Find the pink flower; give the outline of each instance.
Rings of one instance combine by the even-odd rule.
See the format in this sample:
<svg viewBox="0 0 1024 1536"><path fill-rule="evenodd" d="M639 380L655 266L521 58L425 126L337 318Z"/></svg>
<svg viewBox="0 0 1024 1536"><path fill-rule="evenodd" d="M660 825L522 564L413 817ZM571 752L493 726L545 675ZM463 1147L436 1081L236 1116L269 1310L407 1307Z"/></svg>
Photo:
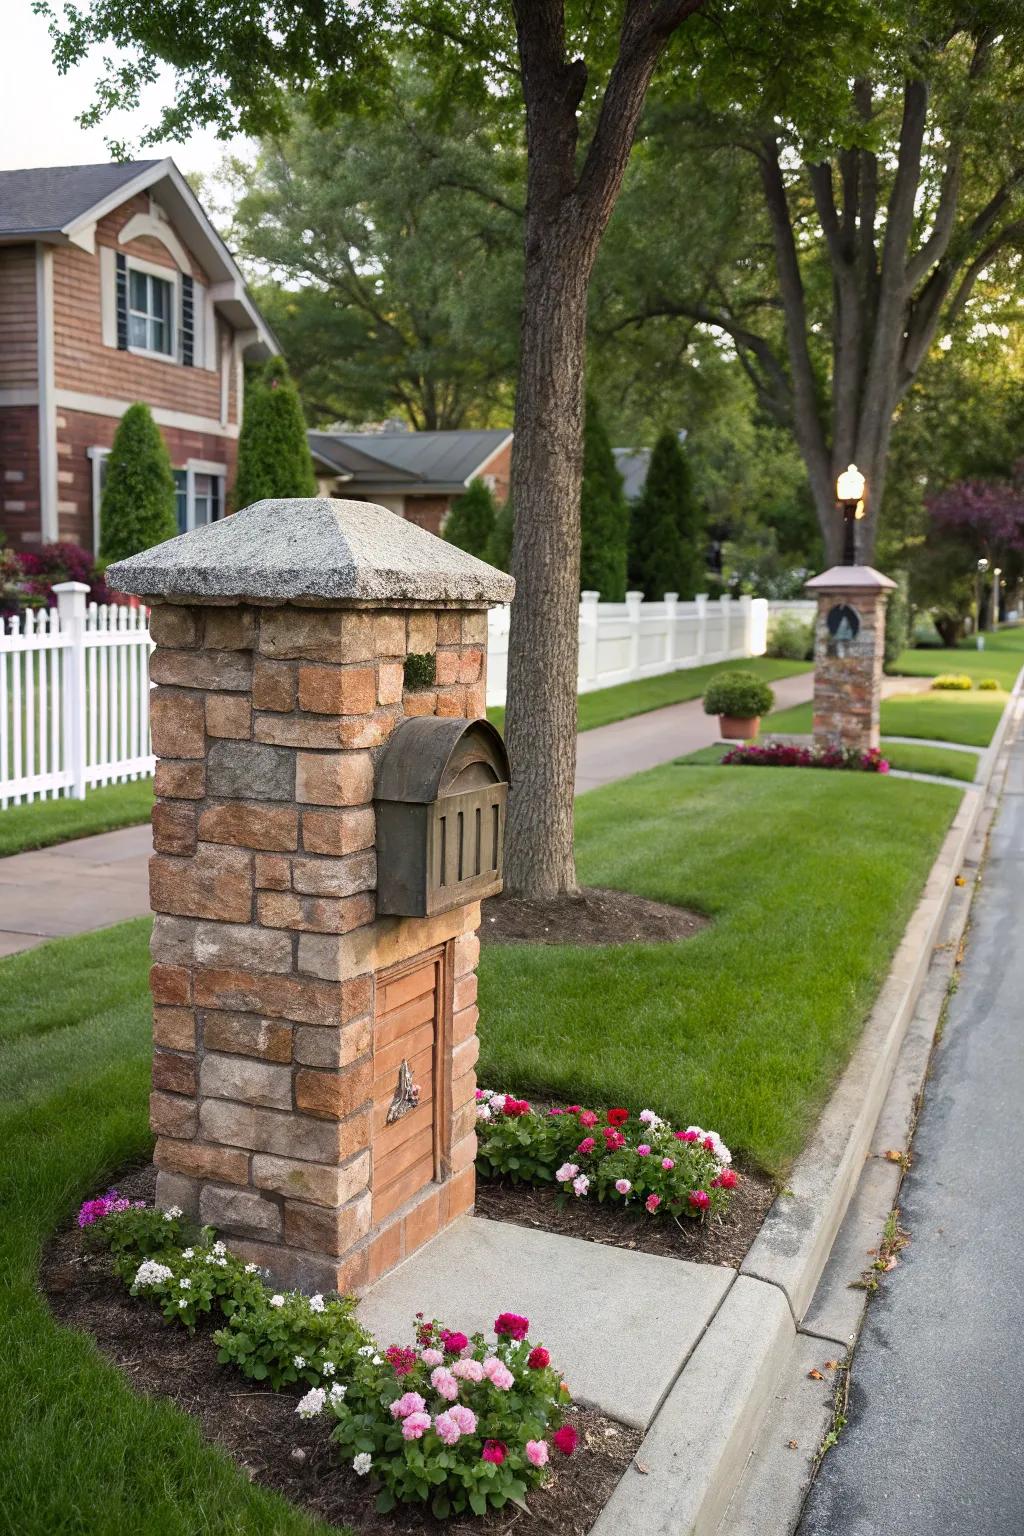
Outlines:
<svg viewBox="0 0 1024 1536"><path fill-rule="evenodd" d="M455 1423L462 1434L466 1435L475 1433L477 1426L477 1419L473 1411L464 1405L456 1403L443 1415Z"/></svg>
<svg viewBox="0 0 1024 1536"><path fill-rule="evenodd" d="M588 1136L581 1141L577 1149L578 1153L588 1154L594 1150L596 1143L593 1137Z"/></svg>
<svg viewBox="0 0 1024 1536"><path fill-rule="evenodd" d="M405 1418L402 1427L403 1438L407 1440L416 1440L422 1437L431 1426L431 1419L429 1413L417 1411Z"/></svg>
<svg viewBox="0 0 1024 1536"><path fill-rule="evenodd" d="M542 1467L547 1464L549 1456L549 1449L546 1441L528 1440L524 1449L528 1460L534 1467Z"/></svg>
<svg viewBox="0 0 1024 1536"><path fill-rule="evenodd" d="M589 1189L589 1178L584 1175L580 1175L573 1180L573 1189L576 1196L581 1197L586 1195Z"/></svg>
<svg viewBox="0 0 1024 1536"><path fill-rule="evenodd" d="M501 1313L495 1321L493 1326L495 1334L499 1336L506 1335L518 1342L525 1338L529 1329L529 1320L523 1316L512 1313Z"/></svg>
<svg viewBox="0 0 1024 1536"><path fill-rule="evenodd" d="M484 1379L484 1370L482 1364L474 1359L464 1359L456 1362L452 1368L452 1373L454 1377L478 1383Z"/></svg>
<svg viewBox="0 0 1024 1536"><path fill-rule="evenodd" d="M604 1130L604 1138L607 1151L612 1152L619 1150L626 1145L626 1140L625 1136L621 1131L606 1127Z"/></svg>
<svg viewBox="0 0 1024 1536"><path fill-rule="evenodd" d="M647 1144L639 1144L636 1149L637 1155L645 1157L651 1154L651 1146Z"/></svg>
<svg viewBox="0 0 1024 1536"><path fill-rule="evenodd" d="M445 1445L453 1445L460 1438L462 1431L450 1411L441 1413L435 1418L434 1427L439 1437Z"/></svg>
<svg viewBox="0 0 1024 1536"><path fill-rule="evenodd" d="M421 1358L424 1363L429 1367L437 1367L443 1365L444 1357L443 1352L434 1348L429 1348L422 1351Z"/></svg>
<svg viewBox="0 0 1024 1536"><path fill-rule="evenodd" d="M417 1364L417 1355L414 1349L391 1344L385 1352L385 1357L392 1366L397 1377L410 1374Z"/></svg>
<svg viewBox="0 0 1024 1536"><path fill-rule="evenodd" d="M552 1436L555 1447L563 1454L567 1456L571 1455L576 1448L578 1441L578 1432L573 1425L565 1424Z"/></svg>
<svg viewBox="0 0 1024 1536"><path fill-rule="evenodd" d="M391 1403L390 1411L393 1418L405 1418L414 1413L422 1413L425 1407L425 1401L419 1393L410 1391Z"/></svg>
<svg viewBox="0 0 1024 1536"><path fill-rule="evenodd" d="M444 1366L439 1366L431 1372L431 1384L441 1397L448 1401L453 1401L457 1398L459 1389L458 1382L452 1372Z"/></svg>
<svg viewBox="0 0 1024 1536"><path fill-rule="evenodd" d="M502 1465L507 1456L507 1447L503 1442L492 1440L485 1440L481 1458L496 1465Z"/></svg>
<svg viewBox="0 0 1024 1536"><path fill-rule="evenodd" d="M506 1391L510 1389L514 1383L514 1375L502 1361L496 1356L488 1356L483 1363L484 1374L496 1389Z"/></svg>
<svg viewBox="0 0 1024 1536"><path fill-rule="evenodd" d="M579 1114L579 1123L586 1128L589 1129L597 1125L598 1121L598 1117L594 1111L586 1110Z"/></svg>
<svg viewBox="0 0 1024 1536"><path fill-rule="evenodd" d="M663 1169L667 1171L672 1170L675 1166L674 1160L666 1157L662 1159L661 1165Z"/></svg>
<svg viewBox="0 0 1024 1536"><path fill-rule="evenodd" d="M676 1139L690 1143L696 1142L699 1138L698 1133L692 1130L681 1131L674 1133Z"/></svg>
<svg viewBox="0 0 1024 1536"><path fill-rule="evenodd" d="M576 1105L571 1105L566 1107L565 1113L571 1113L578 1114L582 1111L582 1106Z"/></svg>
<svg viewBox="0 0 1024 1536"><path fill-rule="evenodd" d="M557 1107L553 1107L548 1110L548 1115L557 1117L564 1114L565 1110Z"/></svg>
<svg viewBox="0 0 1024 1536"><path fill-rule="evenodd" d="M656 1213L661 1203L661 1196L653 1193L646 1198L645 1205L647 1211L652 1214Z"/></svg>
<svg viewBox="0 0 1024 1536"><path fill-rule="evenodd" d="M542 1369L547 1367L550 1363L550 1355L548 1350L540 1345L531 1350L530 1354L527 1361L528 1367L532 1369Z"/></svg>
<svg viewBox="0 0 1024 1536"><path fill-rule="evenodd" d="M555 1176L556 1181L563 1184L570 1181L578 1175L579 1169L577 1165L570 1163L565 1163L556 1171Z"/></svg>
<svg viewBox="0 0 1024 1536"><path fill-rule="evenodd" d="M877 771L881 774L887 774L890 770L890 764L888 760L882 758L877 761Z"/></svg>
<svg viewBox="0 0 1024 1536"><path fill-rule="evenodd" d="M628 1195L632 1188L631 1182L624 1178L619 1178L614 1185L617 1192L624 1196Z"/></svg>
<svg viewBox="0 0 1024 1536"><path fill-rule="evenodd" d="M696 1209L703 1210L707 1209L710 1204L710 1198L706 1191L702 1190L695 1190L690 1192L688 1198L689 1204Z"/></svg>

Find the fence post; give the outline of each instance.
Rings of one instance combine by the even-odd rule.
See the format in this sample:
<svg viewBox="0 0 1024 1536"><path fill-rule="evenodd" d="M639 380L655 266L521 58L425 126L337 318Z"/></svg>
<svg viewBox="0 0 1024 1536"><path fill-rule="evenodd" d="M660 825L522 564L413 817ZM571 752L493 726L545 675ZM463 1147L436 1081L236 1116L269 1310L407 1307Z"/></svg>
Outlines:
<svg viewBox="0 0 1024 1536"><path fill-rule="evenodd" d="M65 663L63 674L63 729L65 748L64 764L71 776L70 797L81 800L86 796L86 736L85 635L87 584L71 581L53 585L58 607L60 630L70 642L64 653Z"/></svg>
<svg viewBox="0 0 1024 1536"><path fill-rule="evenodd" d="M751 597L747 594L742 594L739 599L739 603L743 624L743 653L745 657L752 655L751 646L752 633L751 624Z"/></svg>
<svg viewBox="0 0 1024 1536"><path fill-rule="evenodd" d="M629 673L632 680L639 675L640 656L641 613L644 596L643 592L627 591L625 600L630 628L630 654Z"/></svg>
<svg viewBox="0 0 1024 1536"><path fill-rule="evenodd" d="M747 599L750 603L748 637L748 648L750 656L760 656L765 654L767 648L768 632L768 601L762 598Z"/></svg>
<svg viewBox="0 0 1024 1536"><path fill-rule="evenodd" d="M696 594L695 599L697 622L696 658L698 663L706 654L706 627L708 594Z"/></svg>
<svg viewBox="0 0 1024 1536"><path fill-rule="evenodd" d="M598 606L600 595L598 591L585 590L581 592L579 616L581 632L579 672L581 682L590 687L596 686L598 675L598 631L599 619Z"/></svg>
<svg viewBox="0 0 1024 1536"><path fill-rule="evenodd" d="M666 612L666 640L665 663L667 668L671 669L675 658L675 643L677 619L678 592L665 592L664 597Z"/></svg>
<svg viewBox="0 0 1024 1536"><path fill-rule="evenodd" d="M719 601L722 617L722 657L728 659L731 655L731 636L730 632L732 599L730 594L725 594L720 597Z"/></svg>

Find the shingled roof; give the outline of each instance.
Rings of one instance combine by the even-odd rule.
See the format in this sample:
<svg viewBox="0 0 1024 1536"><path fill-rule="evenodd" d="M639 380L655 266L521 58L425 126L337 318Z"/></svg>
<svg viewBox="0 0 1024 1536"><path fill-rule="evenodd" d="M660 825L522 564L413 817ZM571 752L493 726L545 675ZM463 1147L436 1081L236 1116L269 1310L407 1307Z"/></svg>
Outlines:
<svg viewBox="0 0 1024 1536"><path fill-rule="evenodd" d="M313 457L349 484L381 493L413 490L436 494L458 494L512 436L507 429L488 430L408 431L353 433L311 431L308 435Z"/></svg>
<svg viewBox="0 0 1024 1536"><path fill-rule="evenodd" d="M0 236L38 236L62 232L92 210L97 205L160 163L156 160L138 161L0 171Z"/></svg>

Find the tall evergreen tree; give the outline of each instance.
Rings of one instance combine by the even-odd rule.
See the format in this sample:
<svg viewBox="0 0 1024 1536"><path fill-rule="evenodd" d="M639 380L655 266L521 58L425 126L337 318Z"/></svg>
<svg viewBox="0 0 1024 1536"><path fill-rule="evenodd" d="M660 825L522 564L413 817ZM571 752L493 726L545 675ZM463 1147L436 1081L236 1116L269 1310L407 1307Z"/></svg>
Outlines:
<svg viewBox="0 0 1024 1536"><path fill-rule="evenodd" d="M623 601L626 589L629 512L623 493L623 484L596 401L592 396L587 398L584 430L582 479L580 503L581 549L580 590L597 590L605 601Z"/></svg>
<svg viewBox="0 0 1024 1536"><path fill-rule="evenodd" d="M266 498L317 496L317 487L302 410L297 391L282 359L276 356L268 360L259 375L247 386L239 444L238 466L233 499L235 507L240 509Z"/></svg>
<svg viewBox="0 0 1024 1536"><path fill-rule="evenodd" d="M167 448L148 406L135 402L124 414L118 426L107 465L107 477L101 505L101 529L100 552L103 561L113 561L127 558L177 535L174 476Z"/></svg>
<svg viewBox="0 0 1024 1536"><path fill-rule="evenodd" d="M507 572L511 567L511 556L514 528L514 509L511 494L504 504L498 509L492 531L484 558L490 565Z"/></svg>
<svg viewBox="0 0 1024 1536"><path fill-rule="evenodd" d="M703 522L694 496L690 466L676 433L667 429L660 434L654 446L643 490L632 511L629 560L630 582L649 599L660 599L666 591L677 591L684 600L692 597L700 586L704 568Z"/></svg>
<svg viewBox="0 0 1024 1536"><path fill-rule="evenodd" d="M484 481L478 477L472 480L466 492L453 503L443 528L443 538L454 545L481 559L485 559L495 523L497 508L493 494Z"/></svg>

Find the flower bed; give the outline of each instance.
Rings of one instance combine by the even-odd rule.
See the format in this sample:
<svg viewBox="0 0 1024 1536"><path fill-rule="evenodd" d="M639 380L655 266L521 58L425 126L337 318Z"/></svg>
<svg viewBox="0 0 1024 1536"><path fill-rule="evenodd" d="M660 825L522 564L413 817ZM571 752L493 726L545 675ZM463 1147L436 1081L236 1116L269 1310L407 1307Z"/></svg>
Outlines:
<svg viewBox="0 0 1024 1536"><path fill-rule="evenodd" d="M779 742L762 745L744 745L731 749L724 754L721 760L722 765L819 768L881 773L889 773L890 764L875 747L864 751L836 746L827 748L809 747Z"/></svg>
<svg viewBox="0 0 1024 1536"><path fill-rule="evenodd" d="M384 1514L400 1503L423 1504L438 1518L468 1512L479 1516L524 1497L548 1478L552 1456L569 1457L577 1447L578 1431L567 1420L570 1394L545 1347L531 1343L527 1318L504 1312L494 1322L494 1342L417 1319L415 1346L381 1348L355 1318L353 1299L270 1292L257 1266L234 1258L210 1227L192 1234L179 1209L161 1211L111 1192L83 1204L77 1221L97 1246L108 1249L115 1272L133 1296L153 1301L167 1319L193 1333L203 1318L219 1312L226 1325L214 1333L219 1362L235 1364L245 1376L270 1388L307 1387L294 1412L304 1421L324 1414L343 1459L357 1477L370 1477L377 1490L376 1509Z"/></svg>
<svg viewBox="0 0 1024 1536"><path fill-rule="evenodd" d="M611 1108L602 1115L581 1106L553 1107L544 1114L534 1111L527 1101L483 1089L477 1092L478 1171L487 1178L503 1175L515 1182L554 1185L561 1199L588 1198L641 1208L651 1217L684 1216L696 1219L724 1212L739 1178L731 1166L731 1154L716 1132L693 1126L677 1131L648 1108L635 1117L625 1108Z"/></svg>

